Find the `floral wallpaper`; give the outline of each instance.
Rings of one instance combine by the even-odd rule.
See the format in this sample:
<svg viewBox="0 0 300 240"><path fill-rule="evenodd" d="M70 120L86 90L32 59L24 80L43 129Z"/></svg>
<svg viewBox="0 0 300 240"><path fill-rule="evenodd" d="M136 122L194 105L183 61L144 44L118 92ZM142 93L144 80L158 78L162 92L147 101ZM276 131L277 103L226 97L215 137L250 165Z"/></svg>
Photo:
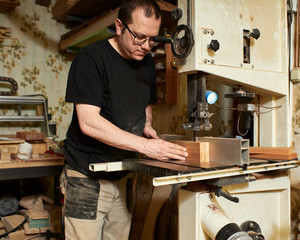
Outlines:
<svg viewBox="0 0 300 240"><path fill-rule="evenodd" d="M21 4L14 10L8 13L0 13L0 27L10 28L11 32L9 36L13 39L6 39L0 43L0 76L9 77L13 78L18 84L17 96L29 95L44 95L48 100L48 113L52 115L50 122L56 123L57 129L57 139L60 140L64 139L71 117L72 109L72 105L64 102L66 84L68 71L71 63L72 57L60 54L58 50L58 45L60 40L60 36L69 31L64 25L53 19L51 11L53 6L46 7L38 5L33 1L27 0L21 0ZM32 129L39 130L37 124L29 124L1 123L0 128L1 134L13 134L21 129L24 131L28 131ZM11 111L15 110L17 106L10 106L0 105L0 115L8 114L12 115ZM1 88L6 87L0 82Z"/></svg>

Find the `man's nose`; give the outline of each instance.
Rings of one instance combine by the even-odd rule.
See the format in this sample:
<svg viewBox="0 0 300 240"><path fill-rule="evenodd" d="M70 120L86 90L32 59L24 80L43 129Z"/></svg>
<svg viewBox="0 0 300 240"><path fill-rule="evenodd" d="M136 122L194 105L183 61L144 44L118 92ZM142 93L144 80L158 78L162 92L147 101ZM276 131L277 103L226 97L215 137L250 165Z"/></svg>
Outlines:
<svg viewBox="0 0 300 240"><path fill-rule="evenodd" d="M145 50L150 51L152 48L152 46L150 46L150 42L148 38L141 46L143 50Z"/></svg>

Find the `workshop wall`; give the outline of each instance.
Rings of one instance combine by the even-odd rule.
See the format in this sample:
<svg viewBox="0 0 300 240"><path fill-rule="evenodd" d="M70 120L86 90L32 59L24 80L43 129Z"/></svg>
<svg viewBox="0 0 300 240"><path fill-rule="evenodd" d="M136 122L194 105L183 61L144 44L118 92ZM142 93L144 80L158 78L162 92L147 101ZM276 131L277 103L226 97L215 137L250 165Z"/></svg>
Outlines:
<svg viewBox="0 0 300 240"><path fill-rule="evenodd" d="M52 122L57 123L57 134L59 139L63 139L70 122L72 105L64 102L65 90L68 72L71 60L58 52L58 45L61 35L68 31L63 24L61 24L52 18L51 10L52 6L46 7L35 4L35 1L29 0L21 0L21 4L15 10L8 13L0 13L0 26L12 29L10 37L15 39L5 39L0 45L0 76L10 77L16 80L19 86L16 96L42 94L48 98L48 110L52 115ZM30 130L33 126L18 125L10 123L1 123L0 128L1 134L15 133L20 128L24 131ZM8 114L7 105L6 108L0 107L0 115ZM4 87L0 82L0 88Z"/></svg>

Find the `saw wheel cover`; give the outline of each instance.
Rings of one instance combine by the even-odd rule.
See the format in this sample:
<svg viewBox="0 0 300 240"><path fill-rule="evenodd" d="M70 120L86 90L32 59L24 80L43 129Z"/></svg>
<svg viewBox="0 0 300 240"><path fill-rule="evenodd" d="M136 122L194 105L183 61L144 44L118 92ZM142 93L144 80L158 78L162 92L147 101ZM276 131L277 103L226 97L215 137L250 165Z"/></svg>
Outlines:
<svg viewBox="0 0 300 240"><path fill-rule="evenodd" d="M173 41L171 46L172 48L173 55L177 58L180 59L187 57L190 53L193 47L194 43L193 34L191 29L186 25L181 25L177 26L172 36ZM183 36L179 36L183 33L181 32L184 32Z"/></svg>
<svg viewBox="0 0 300 240"><path fill-rule="evenodd" d="M6 82L10 83L12 87L11 86L11 91L0 91L0 96L10 96L16 94L18 88L18 84L17 83L13 78L5 77L0 77L0 82Z"/></svg>

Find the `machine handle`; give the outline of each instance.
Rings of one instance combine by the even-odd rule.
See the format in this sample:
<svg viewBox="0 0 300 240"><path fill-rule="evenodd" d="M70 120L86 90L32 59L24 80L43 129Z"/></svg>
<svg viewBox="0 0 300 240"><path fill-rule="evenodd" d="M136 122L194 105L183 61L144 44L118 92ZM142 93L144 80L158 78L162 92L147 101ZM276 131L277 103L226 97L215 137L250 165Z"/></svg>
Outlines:
<svg viewBox="0 0 300 240"><path fill-rule="evenodd" d="M227 193L222 190L222 187L220 187L216 189L215 192L216 196L220 197L221 196L222 196L227 199L233 202L237 203L239 202L239 198L231 196L231 195Z"/></svg>
<svg viewBox="0 0 300 240"><path fill-rule="evenodd" d="M172 43L173 41L173 39L167 37L155 36L154 36L153 40L155 41L153 42L168 43Z"/></svg>

